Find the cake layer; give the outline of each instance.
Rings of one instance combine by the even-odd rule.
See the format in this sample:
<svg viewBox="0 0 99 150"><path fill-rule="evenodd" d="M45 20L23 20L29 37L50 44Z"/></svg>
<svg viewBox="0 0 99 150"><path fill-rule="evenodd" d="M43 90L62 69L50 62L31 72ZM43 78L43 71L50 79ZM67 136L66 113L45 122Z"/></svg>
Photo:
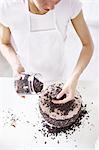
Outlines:
<svg viewBox="0 0 99 150"><path fill-rule="evenodd" d="M54 127L60 128L69 126L73 124L79 116L81 109L80 109L78 113L71 118L69 119L60 120L56 120L56 118L54 118L54 119L50 117L50 116L43 112L41 108L40 107L40 111L43 117L49 124L50 125Z"/></svg>

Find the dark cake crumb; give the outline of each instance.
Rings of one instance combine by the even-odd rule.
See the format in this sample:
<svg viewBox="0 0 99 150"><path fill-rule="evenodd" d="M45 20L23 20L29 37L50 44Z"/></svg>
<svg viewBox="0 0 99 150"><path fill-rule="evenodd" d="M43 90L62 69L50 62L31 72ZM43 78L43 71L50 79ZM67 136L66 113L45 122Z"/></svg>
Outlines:
<svg viewBox="0 0 99 150"><path fill-rule="evenodd" d="M77 148L77 145L75 145L75 148Z"/></svg>
<svg viewBox="0 0 99 150"><path fill-rule="evenodd" d="M60 143L58 139L57 143L59 144Z"/></svg>

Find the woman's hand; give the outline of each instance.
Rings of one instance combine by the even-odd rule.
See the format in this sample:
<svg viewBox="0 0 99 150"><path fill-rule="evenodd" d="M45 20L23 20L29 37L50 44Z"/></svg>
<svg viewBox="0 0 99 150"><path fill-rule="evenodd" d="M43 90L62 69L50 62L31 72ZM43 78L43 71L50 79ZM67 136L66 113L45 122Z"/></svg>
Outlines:
<svg viewBox="0 0 99 150"><path fill-rule="evenodd" d="M13 76L18 79L19 79L23 76L22 75L25 71L24 67L20 64L16 64L18 65L14 66L14 68L12 68L13 72ZM20 96L21 98L25 98L25 96Z"/></svg>
<svg viewBox="0 0 99 150"><path fill-rule="evenodd" d="M76 87L78 82L78 79L75 79L71 77L71 78L68 79L66 83L63 87L62 91L57 95L57 99L59 99L65 94L66 94L66 98L65 98L62 100L52 100L53 103L57 104L61 104L66 103L74 98L75 94Z"/></svg>
<svg viewBox="0 0 99 150"><path fill-rule="evenodd" d="M23 74L22 73L26 72L25 71L24 67L20 64L18 64L12 68L13 72L13 75L19 77Z"/></svg>

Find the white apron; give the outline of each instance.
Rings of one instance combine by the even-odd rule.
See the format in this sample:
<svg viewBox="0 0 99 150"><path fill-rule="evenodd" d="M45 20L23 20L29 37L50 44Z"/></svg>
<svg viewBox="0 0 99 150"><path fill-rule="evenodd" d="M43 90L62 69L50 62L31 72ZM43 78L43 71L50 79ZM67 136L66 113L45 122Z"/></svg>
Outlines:
<svg viewBox="0 0 99 150"><path fill-rule="evenodd" d="M66 50L64 47L65 47L66 32L67 30L68 22L78 14L81 10L81 3L77 0L62 0L56 5L54 10L52 11L47 12L49 13L43 15L39 15L33 14L29 12L28 4L28 0L4 0L0 5L0 10L1 16L0 14L1 23L2 21L10 28L16 47L17 45L17 52L25 68L26 72L37 72L42 74L46 81L51 80L57 81L55 80L61 80L64 75L64 70L66 70L66 66L65 68L64 65L66 61L64 58L64 54Z"/></svg>
<svg viewBox="0 0 99 150"><path fill-rule="evenodd" d="M64 69L67 69L64 67L65 61L64 56L65 48L64 50L65 43L64 39L62 35L58 29L57 23L54 10L49 11L47 14L41 15L33 14L30 12L29 11L28 4L28 0L26 0L25 5L27 10L25 15L27 16L27 25L22 25L24 26L22 27L26 26L27 30L25 35L23 31L23 36L21 32L21 35L24 40L20 43L18 53L23 64L24 64L26 72L41 73L45 81L58 81L63 80L63 77Z"/></svg>

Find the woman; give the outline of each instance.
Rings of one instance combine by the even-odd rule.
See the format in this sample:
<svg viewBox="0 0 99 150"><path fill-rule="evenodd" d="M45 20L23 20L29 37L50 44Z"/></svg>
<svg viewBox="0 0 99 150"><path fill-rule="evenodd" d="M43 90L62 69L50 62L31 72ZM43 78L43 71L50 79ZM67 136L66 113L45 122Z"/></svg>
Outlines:
<svg viewBox="0 0 99 150"><path fill-rule="evenodd" d="M67 27L70 20L73 26L79 37L82 43L82 49L78 60L76 65L71 74L69 78L64 85L63 89L56 98L60 98L65 92L68 96L63 100L53 101L53 103L65 103L73 99L78 81L80 76L88 64L92 56L93 52L93 44L92 39L87 26L84 19L81 4L78 0L14 0L12 3L12 0L2 0L0 4L0 49L3 55L9 62L12 68L14 73L20 74L25 71L32 72L38 72L42 74L46 81L59 81L63 79L64 71L67 68L64 68L65 58L64 58L66 35ZM13 37L16 47L15 49L11 42L11 36Z"/></svg>

